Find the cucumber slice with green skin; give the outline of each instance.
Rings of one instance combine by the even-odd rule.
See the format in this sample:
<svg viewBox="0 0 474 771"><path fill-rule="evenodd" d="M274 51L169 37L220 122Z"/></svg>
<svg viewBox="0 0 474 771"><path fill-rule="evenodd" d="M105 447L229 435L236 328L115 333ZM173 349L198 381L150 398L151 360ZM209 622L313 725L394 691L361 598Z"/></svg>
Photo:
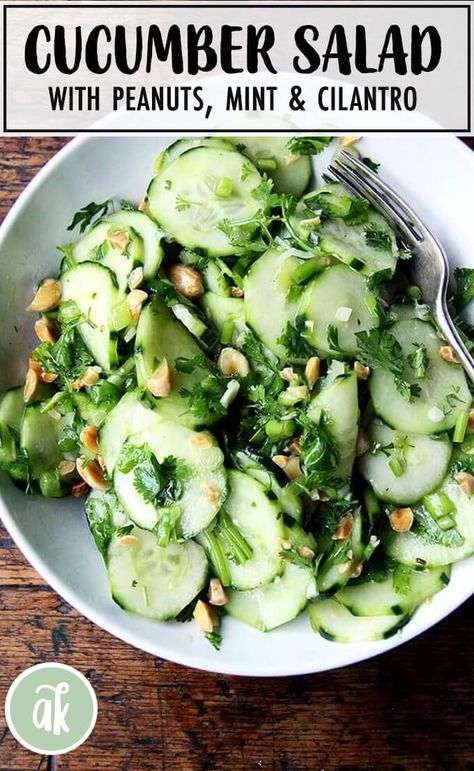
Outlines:
<svg viewBox="0 0 474 771"><path fill-rule="evenodd" d="M62 431L63 422L55 419L47 413L42 413L40 404L25 407L20 436L21 447L27 452L31 475L33 479L39 479L42 474L58 467L62 457L58 444Z"/></svg>
<svg viewBox="0 0 474 771"><path fill-rule="evenodd" d="M152 619L163 620L175 618L182 609L187 606L204 587L207 581L208 565L204 550L194 540L183 543L171 543L165 548L158 546L155 535L138 528L134 528L125 541L117 533L112 537L107 552L108 573L113 599L124 609Z"/></svg>
<svg viewBox="0 0 474 771"><path fill-rule="evenodd" d="M266 346L281 359L288 359L287 349L277 341L284 332L288 322L293 323L299 306L297 301L290 302L287 296L290 289L294 272L302 262L289 250L273 248L268 250L253 264L244 280L244 301L246 321L252 328Z"/></svg>
<svg viewBox="0 0 474 771"><path fill-rule="evenodd" d="M218 341L217 336L217 331L212 325L208 324L196 307L191 307L187 304L177 302L171 306L171 310L174 315L193 336L198 339L202 347L208 350L213 348Z"/></svg>
<svg viewBox="0 0 474 771"><path fill-rule="evenodd" d="M335 473L344 483L349 484L351 478L356 449L358 431L359 415L357 379L354 372L337 378L324 388L312 399L308 409L308 415L315 423L319 423L323 412L331 421L329 429L339 451L340 457Z"/></svg>
<svg viewBox="0 0 474 771"><path fill-rule="evenodd" d="M243 253L245 249L233 246L218 225L225 219L234 220L245 220L254 216L259 209L259 204L250 194L261 183L261 176L251 162L239 153L205 146L189 150L181 155L163 172L152 180L147 193L147 205L151 214L161 226L174 235L179 243L192 249L205 249L209 255L220 256ZM232 182L232 192L227 198L215 195L215 188L223 177Z"/></svg>
<svg viewBox="0 0 474 771"><path fill-rule="evenodd" d="M310 158L307 156L292 154L288 148L288 138L276 136L249 136L237 138L233 141L237 149L249 157L259 170L273 180L275 192L291 194L296 198L300 197L307 188L312 176L312 167Z"/></svg>
<svg viewBox="0 0 474 771"><path fill-rule="evenodd" d="M410 384L419 385L421 393L410 402L401 395L396 388L393 375L384 370L377 369L373 371L369 380L369 387L375 411L388 425L400 431L427 434L439 433L449 430L454 426L459 415L469 409L472 401L465 374L461 366L449 363L442 358L439 351L442 343L431 325L419 320L397 322L390 330L401 346L405 359L421 345L426 345L428 360L427 372L425 378L416 378L414 369L406 362L403 370L400 374Z"/></svg>
<svg viewBox="0 0 474 771"><path fill-rule="evenodd" d="M243 451L238 451L235 455L234 459L237 466L247 474L258 480L265 488L266 490L271 492L277 499L282 511L292 517L296 522L301 523L303 519L303 507L301 499L290 484L280 484L275 473L266 468L263 462L258 459L254 454L248 454Z"/></svg>
<svg viewBox="0 0 474 771"><path fill-rule="evenodd" d="M181 388L191 391L206 376L206 365L197 368L191 373L179 372L175 366L176 358L181 357L189 359L198 356L202 358L204 354L198 344L181 323L158 297L154 297L151 303L145 307L140 315L136 336L135 355L138 385L145 388L148 380L165 357L172 371L172 388L169 396L155 399L155 411L163 417L178 421L192 428L212 423L215 419L210 415L205 421L196 418L190 413L187 398L179 393Z"/></svg>
<svg viewBox="0 0 474 771"><path fill-rule="evenodd" d="M215 440L208 434L209 444L204 446L199 442L200 436L183 425L165 420L159 420L151 427L130 437L128 441L136 446L148 446L160 464L170 455L185 463L188 474L182 481L183 493L177 502L180 512L177 524L180 537L187 539L195 535L204 529L212 522L223 503L227 493L227 479L223 463L224 457ZM135 469L125 474L116 466L114 472L114 488L119 499L133 522L142 528L152 530L169 507L158 507L153 503L147 502L135 486Z"/></svg>
<svg viewBox="0 0 474 771"><path fill-rule="evenodd" d="M368 437L373 446L381 446L376 452L367 452L360 458L359 467L362 476L369 482L378 498L391 503L402 505L414 504L424 496L439 488L447 474L452 456L452 445L447 437L433 438L419 434L413 434L397 432L377 420L369 426ZM389 466L390 456L396 460L396 441L403 442L403 459L398 477ZM384 452L383 448L390 448Z"/></svg>
<svg viewBox="0 0 474 771"><path fill-rule="evenodd" d="M246 474L233 470L228 473L229 493L223 507L254 553L244 564L238 565L230 559L228 563L232 586L239 590L251 589L271 581L283 571L283 564L280 553L284 536L284 529L280 509L276 502L270 501L265 492L265 488L257 480ZM217 535L225 553L227 548L224 539Z"/></svg>
<svg viewBox="0 0 474 771"><path fill-rule="evenodd" d="M230 297L230 287L225 274L219 265L215 261L210 261L202 272L204 284L207 291L214 293L220 296L226 297Z"/></svg>
<svg viewBox="0 0 474 771"><path fill-rule="evenodd" d="M152 219L143 212L139 211L123 210L107 216L107 220L122 227L130 228L142 238L143 246L143 267L144 279L149 280L155 278L164 256L163 242L166 237L166 233L162 231Z"/></svg>
<svg viewBox="0 0 474 771"><path fill-rule="evenodd" d="M120 503L113 489L104 492L92 489L89 494L86 501L85 507L88 524L97 547L106 562L107 559L107 551L111 540L113 536L118 529L132 524Z"/></svg>
<svg viewBox="0 0 474 771"><path fill-rule="evenodd" d="M404 615L354 616L345 606L333 599L317 600L309 605L309 612L312 629L326 639L333 642L344 643L355 643L375 641L386 639L392 636L402 628L408 621L410 617L408 614Z"/></svg>
<svg viewBox="0 0 474 771"><path fill-rule="evenodd" d="M308 603L308 595L311 591L314 580L310 571L292 564L287 564L282 575L274 578L272 582L260 587L245 591L228 590L228 601L225 607L228 614L253 627L265 632L269 631L292 620L302 612Z"/></svg>
<svg viewBox="0 0 474 771"><path fill-rule="evenodd" d="M69 245L72 259L75 263L81 263L87 261L92 262L96 261L110 269L115 276L120 294L126 294L130 273L136 266L143 263L144 251L142 238L131 228L114 224L109 220L100 220L83 236L76 242ZM116 232L124 232L130 239L127 247L123 250L113 247L109 239Z"/></svg>
<svg viewBox="0 0 474 771"><path fill-rule="evenodd" d="M160 419L156 412L141 403L134 391L125 394L119 402L108 415L99 433L99 442L101 453L107 472L111 478L122 447L128 437L154 425Z"/></svg>
<svg viewBox="0 0 474 771"><path fill-rule="evenodd" d="M410 613L424 601L443 589L450 581L450 565L426 571L413 571L409 578L409 583L407 591L403 593L397 593L394 588L393 573L389 574L385 580L379 582L373 581L358 582L347 586L338 592L335 599L344 605L355 616L405 615Z"/></svg>
<svg viewBox="0 0 474 771"><path fill-rule="evenodd" d="M235 148L233 142L224 138L223 137L201 137L180 139L174 142L159 154L155 161L154 170L156 174L160 174L178 157L189 150L201 147L208 147L220 150L228 150L233 151Z"/></svg>
<svg viewBox="0 0 474 771"><path fill-rule="evenodd" d="M383 543L388 556L400 563L419 568L423 567L432 568L454 563L474 553L474 498L467 496L456 482L448 480L441 489L448 497L456 509L451 515L455 523L455 529L443 531L433 527L433 534L427 530L422 521L419 526L415 519L415 525L409 532L397 533L388 528L383 535ZM417 514L417 509L415 509L415 518Z"/></svg>
<svg viewBox="0 0 474 771"><path fill-rule="evenodd" d="M16 433L20 433L25 408L25 404L22 387L18 386L9 389L0 395L0 424L13 429Z"/></svg>
<svg viewBox="0 0 474 771"><path fill-rule="evenodd" d="M363 276L345 265L339 264L328 268L319 274L315 280L308 285L301 298L299 312L304 314L313 324L308 330L308 338L322 355L330 356L338 354L331 349L327 336L327 331L329 324L337 329L340 348L348 354L356 353L358 345L355 333L374 328L379 326L379 319L369 309L376 301L376 297L369 290ZM337 316L341 309L347 309L351 312L347 321L339 320Z"/></svg>
<svg viewBox="0 0 474 771"><path fill-rule="evenodd" d="M231 342L233 342L233 338L238 336L245 328L245 317L244 300L237 298L227 297L208 291L202 297L200 301L203 310L205 314L216 327L221 335L225 325L229 322L232 326L232 337Z"/></svg>
<svg viewBox="0 0 474 771"><path fill-rule="evenodd" d="M85 261L61 274L60 280L62 287L62 301L73 300L87 320L80 324L78 328L85 344L99 366L108 371L117 366L118 362L117 343L116 335L112 332L111 317L113 307L119 302L119 292L112 272L104 266L94 262Z"/></svg>

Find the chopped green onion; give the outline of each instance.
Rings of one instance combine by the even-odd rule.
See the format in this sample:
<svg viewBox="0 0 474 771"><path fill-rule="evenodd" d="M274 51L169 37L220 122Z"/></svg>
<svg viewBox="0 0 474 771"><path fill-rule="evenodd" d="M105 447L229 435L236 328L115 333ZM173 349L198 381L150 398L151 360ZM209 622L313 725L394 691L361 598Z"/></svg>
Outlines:
<svg viewBox="0 0 474 771"><path fill-rule="evenodd" d="M131 324L132 320L129 307L125 298L124 300L117 304L111 308L111 324L114 331L119 331L125 328Z"/></svg>
<svg viewBox="0 0 474 771"><path fill-rule="evenodd" d="M420 288L416 285L412 284L413 285L409 285L406 289L406 294L411 300L418 301L422 298L422 293Z"/></svg>
<svg viewBox="0 0 474 771"><path fill-rule="evenodd" d="M220 335L220 342L224 345L228 345L232 343L233 339L234 328L234 324L231 320L227 320L223 323Z"/></svg>
<svg viewBox="0 0 474 771"><path fill-rule="evenodd" d="M285 424L282 422L275 419L270 419L265 425L265 432L269 438L274 439L279 439L284 436Z"/></svg>
<svg viewBox="0 0 474 771"><path fill-rule="evenodd" d="M321 268L315 260L310 259L306 260L294 270L291 276L292 282L298 284L303 284L315 274L321 271Z"/></svg>
<svg viewBox="0 0 474 771"><path fill-rule="evenodd" d="M256 164L258 169L264 171L275 171L277 168L277 163L275 159L271 158L261 158L256 160Z"/></svg>
<svg viewBox="0 0 474 771"><path fill-rule="evenodd" d="M454 528L456 524L451 514L456 511L455 506L449 497L444 492L432 494L423 498L422 501L426 509L443 531Z"/></svg>
<svg viewBox="0 0 474 771"><path fill-rule="evenodd" d="M236 564L241 565L246 563L253 556L253 551L228 514L223 511L216 529L228 546L230 553L230 558L234 560Z"/></svg>
<svg viewBox="0 0 474 771"><path fill-rule="evenodd" d="M402 462L400 458L393 454L387 461L387 465L392 472L396 477L400 477L403 473L405 469L404 463Z"/></svg>
<svg viewBox="0 0 474 771"><path fill-rule="evenodd" d="M233 191L233 181L228 177L223 177L218 180L214 192L217 197L223 198L227 198L231 196Z"/></svg>
<svg viewBox="0 0 474 771"><path fill-rule="evenodd" d="M205 540L205 549L216 574L220 579L223 586L229 586L231 583L231 578L227 559L220 543L214 532L210 531L204 531L203 536Z"/></svg>
<svg viewBox="0 0 474 771"><path fill-rule="evenodd" d="M375 319L379 320L381 315L381 310L379 302L375 295L369 294L365 299L365 304L371 316Z"/></svg>
<svg viewBox="0 0 474 771"><path fill-rule="evenodd" d="M463 443L465 435L468 424L469 416L469 412L462 412L458 417L456 422L454 431L453 436L453 443Z"/></svg>

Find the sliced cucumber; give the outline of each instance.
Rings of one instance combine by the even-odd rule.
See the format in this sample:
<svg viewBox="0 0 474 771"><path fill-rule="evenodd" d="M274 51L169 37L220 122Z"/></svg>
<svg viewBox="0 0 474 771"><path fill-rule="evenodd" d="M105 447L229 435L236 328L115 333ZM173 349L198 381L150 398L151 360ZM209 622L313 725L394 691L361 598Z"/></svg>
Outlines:
<svg viewBox="0 0 474 771"><path fill-rule="evenodd" d="M179 517L177 521L178 536L187 539L197 534L212 522L223 503L227 492L227 481L223 464L224 456L214 439L208 434L208 443L199 442L201 436L184 426L170 421L159 420L151 427L131 436L129 442L138 447L147 446L160 464L170 456L184 462L187 473L182 480L182 494L176 504L179 508ZM135 469L125 474L116 464L114 475L114 487L118 497L132 521L142 528L152 530L167 512L169 507L157 506L152 502L148 502L136 486Z"/></svg>
<svg viewBox="0 0 474 771"><path fill-rule="evenodd" d="M332 326L337 330L339 347L346 353L356 353L358 345L355 333L377 327L380 323L377 315L373 310L376 300L375 296L370 292L364 279L358 272L342 264L325 269L306 289L301 297L300 310L313 325L308 331L308 337L322 355L335 355L337 351L332 350L328 340L328 327ZM346 321L338 320L342 309L350 315Z"/></svg>
<svg viewBox="0 0 474 771"><path fill-rule="evenodd" d="M113 598L124 609L153 619L162 620L173 618L204 588L207 579L208 565L204 550L192 540L182 543L171 543L165 548L158 546L155 535L135 527L130 534L124 537L116 534L111 538L107 553L108 572Z"/></svg>
<svg viewBox="0 0 474 771"><path fill-rule="evenodd" d="M159 175L152 180L147 193L147 202L151 215L168 231L174 234L179 243L190 248L205 249L210 255L219 256L243 253L243 249L232 245L226 235L219 227L223 220L238 220L252 218L257 212L260 206L250 193L260 184L261 177L256 168L240 153L204 146L189 150L180 155ZM232 188L229 197L220 197L214 193L222 178L230 180Z"/></svg>
<svg viewBox="0 0 474 771"><path fill-rule="evenodd" d="M361 473L371 485L378 498L391 503L407 505L415 503L441 485L448 471L452 453L452 445L447 437L432 438L418 434L396 432L376 419L368 429L368 436L372 445L381 448L374 452L366 452L360 459L359 466ZM397 452L397 445L402 446L400 461Z"/></svg>
<svg viewBox="0 0 474 771"><path fill-rule="evenodd" d="M268 491L275 495L277 499L282 511L292 517L296 522L301 523L303 518L303 507L301 499L292 485L288 483L280 484L274 471L267 469L263 459L252 453L252 454L242 451L237 451L235 455L234 459L237 466L247 474L258 480L264 487Z"/></svg>
<svg viewBox="0 0 474 771"><path fill-rule="evenodd" d="M443 485L441 491L447 495L455 510L451 515L455 523L455 528L444 531L437 527L435 522L430 522L429 515L426 511L419 525L415 518L415 526L408 532L397 533L388 528L383 537L383 542L388 555L398 562L415 567L438 567L456 562L474 553L474 498L467 496L456 482L449 480ZM423 513L422 507L415 509L415 517ZM426 523L432 525L428 530Z"/></svg>
<svg viewBox="0 0 474 771"><path fill-rule="evenodd" d="M180 357L188 359L199 357L205 361L204 354L197 343L181 323L157 296L141 312L137 330L135 352L138 385L145 388L149 378L165 357L172 371L172 389L168 396L156 399L155 410L165 418L179 421L191 427L211 422L211 418L207 421L198 420L190 413L187 400L180 392L181 388L190 391L202 380L206 373L206 364L190 373L179 372L175 367L176 359Z"/></svg>
<svg viewBox="0 0 474 771"><path fill-rule="evenodd" d="M354 616L345 606L333 599L317 600L309 605L309 612L312 629L323 637L331 641L341 643L355 643L375 641L386 639L398 632L409 620L409 615L404 615Z"/></svg>
<svg viewBox="0 0 474 771"><path fill-rule="evenodd" d="M240 151L249 157L260 171L268 176L273 180L275 192L291 194L297 199L304 193L311 179L312 173L311 159L307 156L292 154L288 147L288 138L283 136L249 136L247 137L239 137L232 141Z"/></svg>
<svg viewBox="0 0 474 771"><path fill-rule="evenodd" d="M289 563L285 568L283 574L274 578L272 582L260 587L245 591L229 590L226 608L227 613L245 623L262 631L269 631L294 619L306 606L308 602L308 593L314 580L310 571Z"/></svg>
<svg viewBox="0 0 474 771"><path fill-rule="evenodd" d="M332 595L347 584L357 568L366 560L369 549L370 540L370 530L365 517L360 508L353 510L353 525L349 536L345 540L329 541L329 547L319 567L317 577L317 587L320 594L327 597Z"/></svg>
<svg viewBox="0 0 474 771"><path fill-rule="evenodd" d="M415 570L411 572L407 589L402 593L397 593L394 587L394 577L392 572L383 581L358 581L345 587L336 594L335 599L344 605L354 616L367 616L400 615L409 614L424 601L443 589L450 581L450 566L443 566L432 570Z"/></svg>
<svg viewBox="0 0 474 771"><path fill-rule="evenodd" d="M85 506L88 524L98 549L106 561L108 547L113 536L117 529L130 525L130 521L119 501L113 489L104 492L92 489L87 498Z"/></svg>
<svg viewBox="0 0 474 771"><path fill-rule="evenodd" d="M160 153L155 161L154 168L155 173L160 174L178 157L189 150L201 147L205 147L226 150L234 150L234 145L231 141L224 138L223 137L190 137L177 140Z"/></svg>
<svg viewBox="0 0 474 771"><path fill-rule="evenodd" d="M293 322L297 312L298 306L297 301L288 301L288 295L291 285L291 278L295 270L303 262L289 250L273 248L268 250L253 264L244 281L244 300L246 321L270 350L282 359L287 359L287 349L277 341L285 331L288 322Z"/></svg>
<svg viewBox="0 0 474 771"><path fill-rule="evenodd" d="M165 239L166 235L148 215L141 211L123 210L106 217L108 221L124 227L133 229L133 231L139 235L143 243L143 270L145 279L149 280L155 277L160 266L164 255L163 242Z"/></svg>
<svg viewBox="0 0 474 771"><path fill-rule="evenodd" d="M99 442L102 456L108 475L112 476L121 448L130 435L137 433L147 428L151 428L160 418L155 412L140 402L137 396L133 391L125 394L120 401L108 415L99 433Z"/></svg>
<svg viewBox="0 0 474 771"><path fill-rule="evenodd" d="M280 554L284 532L280 508L274 501L269 500L262 485L256 480L248 475L238 471L230 471L228 475L229 481L229 493L223 507L254 553L244 564L237 564L229 559L229 568L232 586L237 589L251 589L271 581L283 571L283 565ZM226 544L222 536L217 535L225 551Z"/></svg>
<svg viewBox="0 0 474 771"><path fill-rule="evenodd" d="M83 315L87 320L79 325L79 331L87 347L99 366L108 372L118 364L117 343L116 337L112 331L111 316L112 308L117 304L119 297L117 286L113 275L109 269L97 263L85 261L61 274L62 301L74 301Z"/></svg>
<svg viewBox="0 0 474 771"><path fill-rule="evenodd" d="M40 405L26 406L21 429L21 445L27 452L30 469L33 478L37 479L45 472L57 468L62 456L58 445L61 429L59 422L47 413L42 413Z"/></svg>
<svg viewBox="0 0 474 771"><path fill-rule="evenodd" d="M323 413L330 420L329 429L339 452L340 458L334 473L346 484L350 482L355 455L358 431L359 413L357 379L354 372L332 381L313 398L308 409L308 416L318 424Z"/></svg>
<svg viewBox="0 0 474 771"><path fill-rule="evenodd" d="M209 261L203 271L203 278L205 287L207 291L225 297L229 297L230 293L230 287L226 275L218 262L214 261Z"/></svg>
<svg viewBox="0 0 474 771"><path fill-rule="evenodd" d="M134 267L143 263L144 251L142 238L130 227L120 226L113 224L107 220L101 220L91 228L76 242L70 245L72 259L75 263L90 262L98 262L111 270L115 276L120 294L126 293L129 276ZM128 236L129 242L125 249L115 248L110 239L116 232L123 232Z"/></svg>
<svg viewBox="0 0 474 771"><path fill-rule="evenodd" d="M394 376L385 370L377 369L373 371L369 380L369 385L375 411L384 421L397 430L425 434L439 433L448 430L454 426L459 415L470 408L471 397L465 374L461 366L449 363L442 358L439 351L442 343L431 325L418 320L396 322L390 330L401 346L405 359L422 345L426 346L428 358L428 365L425 378L416 378L414 369L406 362L403 371L399 374L410 384L417 384L421 390L420 394L410 402L403 397L396 388Z"/></svg>
<svg viewBox="0 0 474 771"><path fill-rule="evenodd" d="M237 298L227 297L208 291L201 297L201 304L205 314L213 323L217 328L220 334L226 329L226 325L231 325L231 340L228 342L233 342L233 337L238 335L244 329L245 323L244 300Z"/></svg>
<svg viewBox="0 0 474 771"><path fill-rule="evenodd" d="M12 429L18 434L20 431L25 408L25 404L22 387L18 386L6 390L0 396L0 424Z"/></svg>

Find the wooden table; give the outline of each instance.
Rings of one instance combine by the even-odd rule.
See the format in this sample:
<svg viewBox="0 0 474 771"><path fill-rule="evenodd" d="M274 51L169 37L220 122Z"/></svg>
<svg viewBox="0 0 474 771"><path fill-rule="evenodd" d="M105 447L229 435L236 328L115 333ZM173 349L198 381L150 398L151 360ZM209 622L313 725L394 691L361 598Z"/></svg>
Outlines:
<svg viewBox="0 0 474 771"><path fill-rule="evenodd" d="M162 661L120 642L79 615L45 584L22 556L4 529L0 529L0 704L13 678L28 666L50 659L74 665L88 676L98 695L99 713L96 728L88 742L79 749L58 759L59 771L223 770L278 769L285 771L341 770L412 771L463 771L474 770L474 626L472 622L473 600L421 637L375 660L326 674L278 679L256 680L203 673ZM67 140L52 138L9 138L0 140L0 219L36 172ZM0 771L46 769L46 759L30 753L17 744L6 727L2 713L0 725Z"/></svg>

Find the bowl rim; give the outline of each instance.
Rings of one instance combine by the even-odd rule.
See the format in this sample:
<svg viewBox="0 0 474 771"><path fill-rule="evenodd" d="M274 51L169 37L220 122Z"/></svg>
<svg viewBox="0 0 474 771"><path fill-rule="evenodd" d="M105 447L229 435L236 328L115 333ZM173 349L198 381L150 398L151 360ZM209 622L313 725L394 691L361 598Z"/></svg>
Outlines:
<svg viewBox="0 0 474 771"><path fill-rule="evenodd" d="M236 660L232 665L221 664L217 658L211 665L200 661L199 652L190 650L177 651L168 644L157 641L155 645L146 642L139 631L125 629L118 621L108 616L89 601L82 598L77 591L63 582L35 548L29 543L21 528L12 517L4 499L0 494L0 515L6 529L23 555L45 581L76 610L100 628L122 641L153 656L162 658L171 662L203 671L236 676L265 677L295 676L329 671L368 660L396 648L421 634L449 616L474 593L474 585L467 584L450 600L448 609L443 606L433 607L431 615L420 624L413 627L410 622L403 628L403 636L398 635L375 643L377 650L360 648L351 652L351 646L341 646L341 655L338 661L327 667L315 657L314 664L299 665L290 659L287 666L280 664L274 669L261 672L258 666L249 667L248 663L243 666ZM0 226L0 250L9 231L21 214L29 199L46 178L70 155L78 151L84 145L95 139L107 140L107 136L92 133L74 138L50 158L25 187L9 210ZM472 163L474 159L474 152L455 135L443 135L442 139L453 145ZM166 138L157 135L160 141Z"/></svg>

